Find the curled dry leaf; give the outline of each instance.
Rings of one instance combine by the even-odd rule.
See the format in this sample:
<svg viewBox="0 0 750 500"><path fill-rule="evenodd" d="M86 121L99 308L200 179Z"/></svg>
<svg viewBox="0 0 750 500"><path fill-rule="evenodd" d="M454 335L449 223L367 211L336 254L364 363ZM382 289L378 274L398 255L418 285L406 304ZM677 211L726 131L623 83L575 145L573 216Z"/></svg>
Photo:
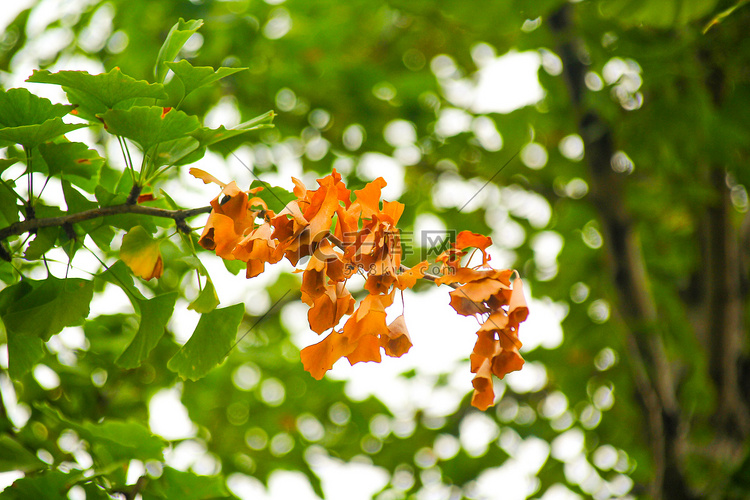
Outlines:
<svg viewBox="0 0 750 500"><path fill-rule="evenodd" d="M388 335L380 340L387 355L393 357L400 357L408 351L413 345L411 341L403 314L395 319L388 327Z"/></svg>
<svg viewBox="0 0 750 500"><path fill-rule="evenodd" d="M293 178L295 198L277 214L268 210L262 200L252 197L253 191L241 191L234 182L225 184L200 169L191 169L191 173L205 182L213 182L222 187L221 194L211 202L213 208L199 243L224 259L246 261L248 279L264 272L266 263L275 263L285 257L295 267L302 258L310 257L302 272L301 300L309 305L308 321L312 330L319 334L331 330L323 340L301 350L303 367L316 379L321 379L337 360L346 357L351 364L382 360L382 353L399 358L412 347L403 313L387 326L385 309L393 303L395 290L411 289L425 274L430 265L426 260L410 268L401 267L401 240L397 225L405 206L397 201L380 201L386 182L380 177L351 194L336 171L318 180L318 189L310 190L299 180ZM513 271L491 269L486 249L493 243L489 237L463 230L458 236L456 243L437 258L442 274L434 281L453 286L450 304L459 314L479 317L482 321L471 358L474 392L472 404L484 410L493 403L492 376L502 377L507 373L521 368L523 361L519 353L518 326L528 315L520 280L509 281ZM364 274L367 294L355 310L355 300L346 288L347 281L356 274ZM469 248L476 248L483 254L481 269L463 266L461 262ZM334 329L348 315L341 330Z"/></svg>
<svg viewBox="0 0 750 500"><path fill-rule="evenodd" d="M301 354L301 360L305 369L317 380L322 379L326 372L332 368L334 363L342 357L350 354L357 347L350 344L341 332L332 331L325 339L318 343L302 349Z"/></svg>
<svg viewBox="0 0 750 500"><path fill-rule="evenodd" d="M189 168L189 173L195 177L202 180L205 184L214 183L220 185L222 188L226 186L226 183L220 182L217 178L201 169L193 167Z"/></svg>
<svg viewBox="0 0 750 500"><path fill-rule="evenodd" d="M492 240L490 237L468 231L462 231L457 236L455 246L458 250L463 250L469 247L473 247L478 249L482 252L483 258L483 266L488 266L489 256L486 251L486 248L492 244Z"/></svg>

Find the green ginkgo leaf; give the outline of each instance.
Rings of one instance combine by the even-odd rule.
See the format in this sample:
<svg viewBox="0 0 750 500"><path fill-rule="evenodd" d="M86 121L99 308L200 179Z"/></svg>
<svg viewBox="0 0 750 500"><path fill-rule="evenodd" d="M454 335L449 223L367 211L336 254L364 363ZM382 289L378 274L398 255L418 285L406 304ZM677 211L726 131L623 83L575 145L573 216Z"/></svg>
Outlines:
<svg viewBox="0 0 750 500"><path fill-rule="evenodd" d="M56 244L60 229L60 227L54 227L42 228L37 231L37 233L27 247L24 253L24 259L31 261L36 260L40 258Z"/></svg>
<svg viewBox="0 0 750 500"><path fill-rule="evenodd" d="M1 173L11 166L21 161L17 158L0 158L0 173Z"/></svg>
<svg viewBox="0 0 750 500"><path fill-rule="evenodd" d="M121 288L126 294L139 318L138 330L128 346L118 358L115 363L122 367L130 369L139 366L148 356L163 335L168 321L173 313L177 296L176 292L167 293L148 299L134 286L132 277L123 261L118 261L96 277Z"/></svg>
<svg viewBox="0 0 750 500"><path fill-rule="evenodd" d="M45 403L35 405L37 409L49 417L60 422L67 428L73 429L80 437L88 442L90 451L101 465L137 459L142 460L163 460L163 452L167 443L161 438L152 434L147 427L137 421L128 421L108 418L98 422L77 422L65 416L58 410Z"/></svg>
<svg viewBox="0 0 750 500"><path fill-rule="evenodd" d="M27 80L29 82L53 84L61 85L66 92L70 89L75 90L74 96L86 95L100 104L104 108L113 108L118 103L127 99L140 98L147 98L162 99L168 97L162 84L153 84L143 80L137 80L127 75L123 74L119 68L114 68L106 73L93 75L83 71L60 71L54 74L47 70L35 70ZM74 99L70 99L73 104L81 104Z"/></svg>
<svg viewBox="0 0 750 500"><path fill-rule="evenodd" d="M110 133L128 138L139 144L144 151L148 151L152 146L181 138L199 128L200 124L197 117L188 115L182 111L154 106L135 106L131 108L122 110L118 109L109 110L99 116L104 123L106 128Z"/></svg>
<svg viewBox="0 0 750 500"><path fill-rule="evenodd" d="M13 188L15 187L15 183L11 180L5 181L0 180L0 220L4 220L7 226L19 220L19 212L20 206L18 203L18 199Z"/></svg>
<svg viewBox="0 0 750 500"><path fill-rule="evenodd" d="M222 126L216 129L202 127L189 134L199 141L201 146L208 146L246 133L255 130L274 127L271 122L276 115L274 111L272 110L229 129Z"/></svg>
<svg viewBox="0 0 750 500"><path fill-rule="evenodd" d="M0 140L8 141L13 143L20 144L26 148L31 149L45 142L49 141L66 133L88 126L87 124L70 124L63 122L61 118L57 117L45 121L39 124L33 124L0 128Z"/></svg>
<svg viewBox="0 0 750 500"><path fill-rule="evenodd" d="M203 24L203 19L184 21L181 17L176 24L171 28L158 54L156 64L154 70L155 78L158 83L163 83L168 72L168 68L167 63L174 61L181 49L188 40Z"/></svg>
<svg viewBox="0 0 750 500"><path fill-rule="evenodd" d="M24 472L31 472L43 469L48 465L40 460L13 437L7 434L2 434L0 437L0 472L6 472L16 470Z"/></svg>
<svg viewBox="0 0 750 500"><path fill-rule="evenodd" d="M198 67L194 66L184 59L177 62L167 62L166 65L173 71L184 87L184 93L183 97L185 97L197 89L204 86L209 85L217 81L240 71L246 70L248 68L239 68L221 67L217 70L211 67L203 66Z"/></svg>
<svg viewBox="0 0 750 500"><path fill-rule="evenodd" d="M20 500L35 499L56 500L68 500L67 491L77 476L55 470L49 470L42 474L25 476L13 482L13 484L0 493L0 497L4 500Z"/></svg>
<svg viewBox="0 0 750 500"><path fill-rule="evenodd" d="M48 167L49 175L60 177L90 193L94 193L99 181L99 174L105 160L94 150L90 149L86 144L75 142L65 142L61 143L50 143L40 144L39 150Z"/></svg>
<svg viewBox="0 0 750 500"><path fill-rule="evenodd" d="M163 335L167 324L173 313L178 293L174 292L166 293L147 300L139 300L138 305L140 312L140 320L139 327L135 335L127 347L117 359L116 364L121 367L128 369L139 367L156 346Z"/></svg>
<svg viewBox="0 0 750 500"><path fill-rule="evenodd" d="M194 301L189 304L188 309L201 313L208 313L214 310L220 303L214 286L211 280L208 279L204 287Z"/></svg>
<svg viewBox="0 0 750 500"><path fill-rule="evenodd" d="M128 108L139 100L150 99L166 99L167 94L162 84L153 84L143 80L137 80L127 75L123 74L119 68L115 68L106 73L92 75L84 71L63 71L52 73L46 70L36 70L27 81L39 83L57 84L62 86L67 95L69 101L77 106L71 113L82 118L92 121L96 121L96 115L103 113L112 108Z"/></svg>
<svg viewBox="0 0 750 500"><path fill-rule="evenodd" d="M205 153L205 147L201 147L199 141L190 136L186 136L178 139L161 144L158 149L155 156L154 161L157 166L166 165L179 165L193 163L201 158Z"/></svg>
<svg viewBox="0 0 750 500"><path fill-rule="evenodd" d="M210 476L198 475L190 471L185 472L169 467L165 467L161 476L151 482L143 493L144 500L168 499L195 500L210 500L222 498L229 498L225 479L220 476Z"/></svg>
<svg viewBox="0 0 750 500"><path fill-rule="evenodd" d="M250 186L250 190L259 187L263 187L263 189L252 196L262 199L268 207L276 212L280 212L288 203L297 198L293 193L281 187L273 186L259 180L254 180Z"/></svg>
<svg viewBox="0 0 750 500"><path fill-rule="evenodd" d="M17 284L5 288L0 294L0 318L5 326L8 338L9 372L12 378L18 379L28 372L44 354L43 343L66 327L81 324L88 315L90 302L93 296L93 282L77 278L61 279L50 276L43 281L24 280Z"/></svg>
<svg viewBox="0 0 750 500"><path fill-rule="evenodd" d="M50 100L35 95L23 88L14 88L0 93L0 124L1 128L12 127L18 127L28 125L41 124L48 120L64 116L74 109L73 105L53 104Z"/></svg>
<svg viewBox="0 0 750 500"><path fill-rule="evenodd" d="M168 368L184 378L196 380L204 376L213 368L221 363L231 350L240 323L244 314L244 304L236 304L225 308L215 309L211 312L202 315L192 335L185 345L168 361Z"/></svg>
<svg viewBox="0 0 750 500"><path fill-rule="evenodd" d="M88 315L90 302L93 296L93 282L77 278L59 279L49 275L44 281L25 280L31 285L25 294L19 296L5 309L0 311L0 315L8 332L17 332L38 337L45 341L49 340L50 336L60 332L64 327L81 324Z"/></svg>

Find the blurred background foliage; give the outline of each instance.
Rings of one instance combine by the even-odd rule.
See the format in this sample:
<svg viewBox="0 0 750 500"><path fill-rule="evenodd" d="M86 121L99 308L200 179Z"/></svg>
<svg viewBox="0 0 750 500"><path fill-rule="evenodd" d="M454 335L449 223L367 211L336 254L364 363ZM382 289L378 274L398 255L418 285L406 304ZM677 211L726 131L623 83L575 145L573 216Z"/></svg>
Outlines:
<svg viewBox="0 0 750 500"><path fill-rule="evenodd" d="M316 471L322 456L383 468L389 477L378 498L676 498L746 498L750 493L750 469L746 438L750 430L750 368L747 343L750 151L750 9L733 0L434 1L172 0L45 1L20 3L0 39L0 67L6 88L26 79L34 68L108 70L116 66L135 78L152 80L154 59L170 27L180 18L206 21L181 54L195 65L249 67L188 97L183 110L200 115L227 109L242 121L274 108L276 128L262 131L254 144L226 141L217 149L240 178L250 178L229 153L235 153L272 185L294 168L322 175L337 167L353 190L384 172L404 179L393 191L406 206L402 229L439 218L445 228L492 234L500 263L518 269L536 298L562 311L563 342L524 353L546 376L530 390L499 383L503 396L495 409L479 415L466 397L446 414L418 407L397 415L377 398L352 399L341 380L315 381L303 371L289 325L275 308L237 347L225 363L197 382L181 382L181 400L197 429L195 437L170 443L173 470L144 452L130 456L162 489L162 498L176 498L169 488L189 482L176 469L218 477L218 487L204 480L191 498L211 498L240 493L249 477L265 482L276 470L302 471L320 497L325 496ZM68 424L122 419L148 425L150 398L180 384L165 364L183 341L167 334L141 368L123 371L113 363L136 327L128 314L91 317L80 332L53 337L43 362L59 380L42 385L38 370L16 383L0 371L5 409L1 414L0 466L32 473L50 462L64 472L92 470L92 459L117 491L134 491L126 470L105 470L109 459L97 451L94 438ZM514 110L507 88L485 80L498 56L524 54L535 68L543 92ZM167 257L167 270L157 286L164 292L178 288L191 267ZM286 274L266 287L270 305L283 298L294 278ZM484 488L503 465L509 483L489 495ZM486 442L471 447L468 425L481 426ZM107 498L88 485L74 491L81 498ZM492 183L464 208L465 201L490 179ZM447 386L450 372L430 382ZM522 76L500 74L506 83ZM180 453L198 458L179 463Z"/></svg>

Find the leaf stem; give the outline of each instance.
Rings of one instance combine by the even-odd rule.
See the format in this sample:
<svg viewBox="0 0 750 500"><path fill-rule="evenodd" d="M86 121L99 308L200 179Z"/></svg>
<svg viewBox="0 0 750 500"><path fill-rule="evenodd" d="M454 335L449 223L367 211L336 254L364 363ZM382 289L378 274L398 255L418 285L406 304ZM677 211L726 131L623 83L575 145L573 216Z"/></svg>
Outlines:
<svg viewBox="0 0 750 500"><path fill-rule="evenodd" d="M129 171L131 175L131 178L135 184L136 182L135 174L132 163L132 159L130 156L129 151L125 142L122 136L117 135L116 137L119 145L120 145L121 150L126 167Z"/></svg>
<svg viewBox="0 0 750 500"><path fill-rule="evenodd" d="M33 197L34 199L33 190L33 167L32 156L31 152L28 148L24 147L26 157L26 161L27 169L26 168L28 194L27 209L33 209Z"/></svg>

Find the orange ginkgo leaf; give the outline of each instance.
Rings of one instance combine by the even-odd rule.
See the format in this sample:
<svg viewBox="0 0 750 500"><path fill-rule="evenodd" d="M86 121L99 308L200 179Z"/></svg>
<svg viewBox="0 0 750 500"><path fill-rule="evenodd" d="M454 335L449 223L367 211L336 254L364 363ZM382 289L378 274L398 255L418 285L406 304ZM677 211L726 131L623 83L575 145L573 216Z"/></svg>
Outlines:
<svg viewBox="0 0 750 500"><path fill-rule="evenodd" d="M302 233L306 230L308 223L301 210L298 201L292 201L286 205L284 209L271 219L271 224L274 229L271 237L278 242L275 252L274 261L278 261L285 255L292 265L296 265L299 259L309 254L311 250L309 246L309 241L301 241Z"/></svg>
<svg viewBox="0 0 750 500"><path fill-rule="evenodd" d="M303 278L301 288L301 300L308 305L313 305L315 300L323 294L325 293L327 279L325 273L325 268L318 270L311 268L309 268L303 272Z"/></svg>
<svg viewBox="0 0 750 500"><path fill-rule="evenodd" d="M306 197L307 191L306 187L302 181L292 176L292 181L295 186L293 190L294 195L299 199L305 199Z"/></svg>
<svg viewBox="0 0 750 500"><path fill-rule="evenodd" d="M344 356L348 355L354 351L356 344L351 344L348 338L339 332L334 331L320 342L302 349L300 354L304 369L310 373L316 380L321 380L327 371L331 369L334 363Z"/></svg>
<svg viewBox="0 0 750 500"><path fill-rule="evenodd" d="M448 275L454 274L460 267L461 259L467 252L459 250L455 248L449 248L437 256L435 260L441 264L441 273Z"/></svg>
<svg viewBox="0 0 750 500"><path fill-rule="evenodd" d="M380 351L381 347L380 339L378 337L370 335L363 335L356 344L356 348L351 353L346 356L351 365L362 362L381 362L381 355Z"/></svg>
<svg viewBox="0 0 750 500"><path fill-rule="evenodd" d="M317 333L322 333L327 330L336 326L341 318L346 314L353 313L355 301L342 282L334 285L330 285L326 288L326 292L316 299L308 313L308 319L311 329Z"/></svg>
<svg viewBox="0 0 750 500"><path fill-rule="evenodd" d="M383 208L381 214L381 218L386 221L392 226L395 227L404 211L405 207L402 203L395 201L383 201Z"/></svg>
<svg viewBox="0 0 750 500"><path fill-rule="evenodd" d="M199 240L199 244L207 249L216 251L217 255L227 260L234 260L233 249L243 236L246 230L254 225L254 216L249 213L248 196L246 192L241 191L234 181L223 187L221 194L211 202L212 210L203 232Z"/></svg>
<svg viewBox="0 0 750 500"><path fill-rule="evenodd" d="M502 308L497 310L493 311L487 319L482 325L478 331L498 331L504 330L508 327L509 319L507 314Z"/></svg>
<svg viewBox="0 0 750 500"><path fill-rule="evenodd" d="M468 283L488 278L497 280L509 287L511 283L510 277L514 271L510 270L506 270L486 269L480 270L464 267L458 267L451 273L445 274L436 280L436 284Z"/></svg>
<svg viewBox="0 0 750 500"><path fill-rule="evenodd" d="M202 235L199 240L199 244L207 249L215 251L216 255L226 260L234 260L233 250L242 236L235 231L235 221L226 215L215 213L211 213L205 227Z"/></svg>
<svg viewBox="0 0 750 500"><path fill-rule="evenodd" d="M500 281L491 279L484 279L465 284L450 292L450 305L460 314L466 316L471 316L488 312L488 309L484 302L501 289L503 285Z"/></svg>
<svg viewBox="0 0 750 500"><path fill-rule="evenodd" d="M246 278L249 279L257 276L264 272L265 268L265 262L259 260L251 259L247 261L246 272Z"/></svg>
<svg viewBox="0 0 750 500"><path fill-rule="evenodd" d="M508 314L510 323L517 328L518 324L526 320L528 316L528 307L527 307L523 291L523 282L519 277L513 281L513 287L509 303L509 309Z"/></svg>
<svg viewBox="0 0 750 500"><path fill-rule="evenodd" d="M354 343L358 342L363 335L370 335L376 337L388 334L388 329L385 321L386 313L385 308L392 304L393 298L393 293L386 295L377 295L369 294L361 301L359 306L350 317L344 325L344 334Z"/></svg>
<svg viewBox="0 0 750 500"><path fill-rule="evenodd" d="M325 239L311 256L307 266L303 274L303 279L301 289L302 301L309 305L313 305L313 301L326 292L326 282L327 260L330 256L334 260L337 255L328 241Z"/></svg>
<svg viewBox="0 0 750 500"><path fill-rule="evenodd" d="M160 241L155 239L141 226L134 226L123 238L122 244L120 250L120 259L132 270L134 274L146 280L161 277L163 270L163 261L159 249Z"/></svg>
<svg viewBox="0 0 750 500"><path fill-rule="evenodd" d="M479 356L490 359L494 357L501 349L500 341L497 338L495 332L481 331L481 330L477 332L477 340L473 349L473 353Z"/></svg>
<svg viewBox="0 0 750 500"><path fill-rule="evenodd" d="M492 240L490 237L468 231L461 231L457 236L455 246L458 250L463 250L469 247L473 247L479 249L483 255L483 265L487 266L490 259L485 249L492 244Z"/></svg>
<svg viewBox="0 0 750 500"><path fill-rule="evenodd" d="M381 344L384 349L386 354L391 357L400 357L407 352L413 345L411 341L403 314L395 319L388 327L388 332L387 336L381 337Z"/></svg>
<svg viewBox="0 0 750 500"><path fill-rule="evenodd" d="M472 382L474 389L471 405L483 411L494 404L494 394L491 367L491 362L486 358L481 358L480 364L475 371L476 374ZM471 363L474 364L474 359Z"/></svg>
<svg viewBox="0 0 750 500"><path fill-rule="evenodd" d="M351 204L356 205L361 209L361 217L367 219L371 218L373 214L376 214L380 212L380 205L381 189L387 185L386 181L381 177L379 177L366 185L363 189L354 191L355 197L355 201Z"/></svg>
<svg viewBox="0 0 750 500"><path fill-rule="evenodd" d="M382 275L371 273L368 276L364 286L365 290L374 295L383 294L387 293L394 282L397 278L391 275Z"/></svg>
<svg viewBox="0 0 750 500"><path fill-rule="evenodd" d="M332 224L332 218L339 206L338 192L334 175L330 175L318 180L320 186L318 190L314 191L309 205L303 212L304 217L309 223L308 227L310 242L315 243L319 242L323 237L327 235Z"/></svg>
<svg viewBox="0 0 750 500"><path fill-rule="evenodd" d="M214 183L224 188L227 184L217 179L217 178L201 169L194 167L189 168L189 173L195 177L202 180L205 184Z"/></svg>
<svg viewBox="0 0 750 500"><path fill-rule="evenodd" d="M361 319L357 319L357 311L348 319L344 326L344 334L349 338L351 342L356 344L363 336L371 336L377 338L383 335L388 335L388 330L385 319L386 315L385 310L381 308L371 308L367 314L363 315Z"/></svg>
<svg viewBox="0 0 750 500"><path fill-rule="evenodd" d="M416 265L399 273L397 276L397 281L396 286L401 290L408 288L412 288L418 280L424 278L425 274L429 267L428 261L423 261Z"/></svg>
<svg viewBox="0 0 750 500"><path fill-rule="evenodd" d="M266 262L276 263L275 254L276 241L271 238L272 229L269 223L265 223L252 230L250 233L237 243L232 252L236 259L247 262L247 278L251 278L263 272Z"/></svg>
<svg viewBox="0 0 750 500"><path fill-rule="evenodd" d="M380 219L379 214L373 214L371 219L366 222L351 245L347 247L345 255L354 265L363 267L371 275L388 275L392 277L391 281L395 280L395 275L400 268L401 260L401 249L399 232L387 222Z"/></svg>
<svg viewBox="0 0 750 500"><path fill-rule="evenodd" d="M501 379L507 374L521 369L525 362L518 350L518 347L507 339L507 337L501 336L500 343L502 347L499 353L492 358L491 370L494 375Z"/></svg>
<svg viewBox="0 0 750 500"><path fill-rule="evenodd" d="M339 206L336 211L337 217L337 223L334 232L335 237L346 246L351 245L356 240L356 236L359 229L359 214L354 213L356 209L352 209L351 206L348 210L341 206Z"/></svg>

